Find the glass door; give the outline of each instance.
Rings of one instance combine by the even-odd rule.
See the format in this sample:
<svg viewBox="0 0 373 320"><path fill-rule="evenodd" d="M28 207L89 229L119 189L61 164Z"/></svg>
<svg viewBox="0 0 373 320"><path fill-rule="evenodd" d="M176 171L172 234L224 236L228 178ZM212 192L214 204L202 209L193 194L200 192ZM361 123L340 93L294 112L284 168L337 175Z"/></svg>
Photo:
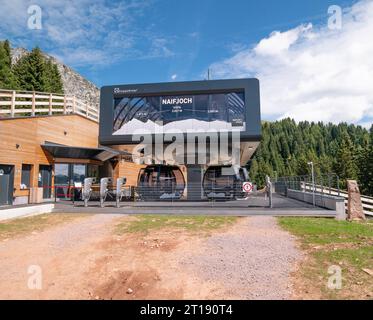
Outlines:
<svg viewBox="0 0 373 320"><path fill-rule="evenodd" d="M69 164L55 164L55 183L56 197L62 199L69 199L70 197L69 193L70 181L69 168Z"/></svg>
<svg viewBox="0 0 373 320"><path fill-rule="evenodd" d="M86 176L86 164L76 164L56 163L55 166L55 182L56 194L57 198L62 199L71 199L74 192L75 198L79 198L79 195Z"/></svg>
<svg viewBox="0 0 373 320"><path fill-rule="evenodd" d="M50 199L51 197L52 177L52 166L46 165L40 165L39 168L38 187L42 187L43 189L43 199Z"/></svg>
<svg viewBox="0 0 373 320"><path fill-rule="evenodd" d="M14 177L14 166L8 165L0 165L0 206L3 205L11 205L13 201L13 197Z"/></svg>
<svg viewBox="0 0 373 320"><path fill-rule="evenodd" d="M81 199L81 194L84 181L84 180L86 176L86 165L82 164L73 164L72 167L72 179L71 181L74 188L74 200L78 200Z"/></svg>
<svg viewBox="0 0 373 320"><path fill-rule="evenodd" d="M86 165L82 164L73 164L72 169L72 182L75 184L83 184L84 180L86 176Z"/></svg>

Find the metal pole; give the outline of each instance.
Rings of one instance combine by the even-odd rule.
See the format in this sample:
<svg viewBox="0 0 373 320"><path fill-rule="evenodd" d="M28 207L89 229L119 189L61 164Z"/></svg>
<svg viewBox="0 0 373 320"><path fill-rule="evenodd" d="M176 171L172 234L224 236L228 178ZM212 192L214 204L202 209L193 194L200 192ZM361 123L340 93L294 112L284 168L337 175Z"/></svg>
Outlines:
<svg viewBox="0 0 373 320"><path fill-rule="evenodd" d="M312 184L313 200L313 206L315 206L315 182L314 169L314 165L312 161L307 163L309 164L308 165L312 166L311 167Z"/></svg>
<svg viewBox="0 0 373 320"><path fill-rule="evenodd" d="M315 183L314 168L313 162L311 162L312 179L313 193L313 206L315 206Z"/></svg>
<svg viewBox="0 0 373 320"><path fill-rule="evenodd" d="M71 193L72 191L72 198L73 206L75 206L75 199L74 190L74 186L72 186L70 190L73 190L71 191L70 191L70 196L71 198Z"/></svg>

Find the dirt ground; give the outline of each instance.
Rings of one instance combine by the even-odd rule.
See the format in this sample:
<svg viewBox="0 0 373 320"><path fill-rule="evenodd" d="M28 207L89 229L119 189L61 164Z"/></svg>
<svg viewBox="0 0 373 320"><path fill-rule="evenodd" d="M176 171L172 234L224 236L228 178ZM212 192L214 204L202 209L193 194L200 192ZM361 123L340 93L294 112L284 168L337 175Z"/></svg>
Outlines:
<svg viewBox="0 0 373 320"><path fill-rule="evenodd" d="M0 299L284 299L291 298L292 288L290 276L301 256L295 245L295 239L277 226L276 219L271 217L260 217L240 218L237 223L206 234L179 229L160 228L147 234L139 233L125 233L119 236L113 230L124 219L134 219L120 215L97 214L76 220L25 236L0 242ZM34 274L30 266L40 266L42 289L29 289L30 279Z"/></svg>

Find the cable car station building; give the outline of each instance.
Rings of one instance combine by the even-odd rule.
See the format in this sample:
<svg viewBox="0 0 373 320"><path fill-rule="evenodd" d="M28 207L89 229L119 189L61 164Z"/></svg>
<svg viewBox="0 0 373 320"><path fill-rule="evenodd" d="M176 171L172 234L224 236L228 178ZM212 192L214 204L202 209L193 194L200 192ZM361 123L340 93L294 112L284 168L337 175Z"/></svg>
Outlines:
<svg viewBox="0 0 373 320"><path fill-rule="evenodd" d="M225 80L129 85L106 86L101 89L100 120L99 140L100 144L131 156L133 164L138 166L137 171L133 165L132 170L138 174L137 184L138 190L143 199L184 199L197 201L211 198L233 198L242 190L242 182L248 181L247 171L244 167L259 145L261 136L259 81L255 79L241 79L239 80ZM125 177L129 174L127 161L119 161L116 174Z"/></svg>
<svg viewBox="0 0 373 320"><path fill-rule="evenodd" d="M84 178L93 177L98 181L104 177L112 177L115 182L117 178L126 177L126 187L133 187L142 200L203 200L216 197L235 197L237 190L242 190L242 182L249 179L244 166L258 147L261 137L259 83L256 79L226 80L107 86L101 88L100 108L83 104L74 98L51 94L0 90L0 206L43 202L58 199L71 199L71 186L84 183Z"/></svg>

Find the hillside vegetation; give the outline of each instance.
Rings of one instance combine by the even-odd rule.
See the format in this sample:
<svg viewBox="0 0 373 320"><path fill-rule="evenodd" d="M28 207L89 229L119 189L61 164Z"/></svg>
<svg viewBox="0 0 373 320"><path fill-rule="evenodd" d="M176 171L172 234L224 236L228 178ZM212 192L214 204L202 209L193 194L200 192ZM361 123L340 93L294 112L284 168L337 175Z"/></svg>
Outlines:
<svg viewBox="0 0 373 320"><path fill-rule="evenodd" d="M63 93L63 85L61 76L56 65L42 55L41 50L37 47L33 49L30 53L19 59L15 65L12 65L11 60L11 50L9 41L0 42L0 89L20 90L57 93Z"/></svg>
<svg viewBox="0 0 373 320"><path fill-rule="evenodd" d="M259 185L264 185L265 175L273 177L300 175L310 175L310 169L306 162L314 161L316 175L335 173L339 175L342 188L346 188L346 179L357 179L360 185L361 192L366 195L373 195L373 126L368 130L360 126L344 123L336 125L330 123L326 124L321 122L315 123L306 121L297 123L290 118L274 122L263 122L262 127L262 141L255 155L249 165L251 179Z"/></svg>

